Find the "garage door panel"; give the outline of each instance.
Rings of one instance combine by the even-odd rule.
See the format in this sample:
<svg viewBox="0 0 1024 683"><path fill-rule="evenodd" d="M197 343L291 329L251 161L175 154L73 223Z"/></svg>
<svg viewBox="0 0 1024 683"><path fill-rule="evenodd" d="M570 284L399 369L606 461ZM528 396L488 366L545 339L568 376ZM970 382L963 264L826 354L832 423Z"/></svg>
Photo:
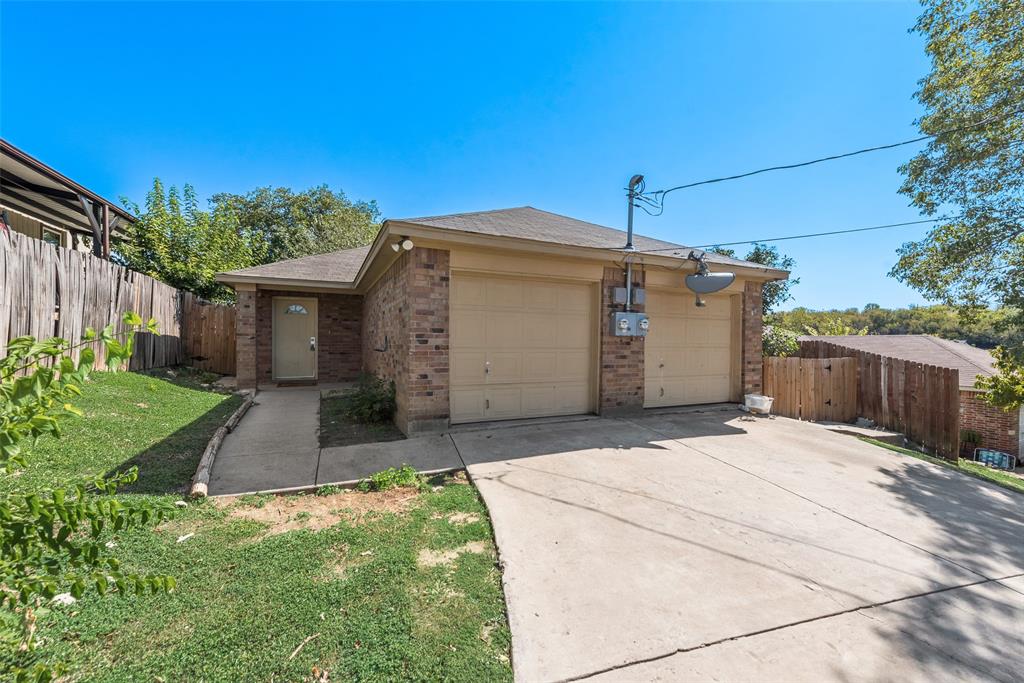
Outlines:
<svg viewBox="0 0 1024 683"><path fill-rule="evenodd" d="M485 328L486 317L483 310L468 309L461 311L459 316L452 320L451 348L480 348L486 346L486 339Z"/></svg>
<svg viewBox="0 0 1024 683"><path fill-rule="evenodd" d="M559 316L554 313L538 313L530 312L525 315L523 333L523 346L527 348L550 348L556 346L558 342L558 336Z"/></svg>
<svg viewBox="0 0 1024 683"><path fill-rule="evenodd" d="M524 298L523 285L522 281L501 279L486 279L484 283L486 294L485 305L490 308L510 308L519 309L523 308Z"/></svg>
<svg viewBox="0 0 1024 683"><path fill-rule="evenodd" d="M545 283L527 283L525 286L525 296L524 307L532 311L539 311L555 312L559 309L558 290L556 285Z"/></svg>
<svg viewBox="0 0 1024 683"><path fill-rule="evenodd" d="M579 351L561 351L557 353L557 368L553 377L559 381L574 382L586 382L590 375L591 360L589 350Z"/></svg>
<svg viewBox="0 0 1024 683"><path fill-rule="evenodd" d="M454 279L451 285L451 306L483 306L486 301L486 290L479 279L473 278Z"/></svg>
<svg viewBox="0 0 1024 683"><path fill-rule="evenodd" d="M587 286L563 286L557 290L557 309L561 312L576 311L588 314L591 308L592 292Z"/></svg>
<svg viewBox="0 0 1024 683"><path fill-rule="evenodd" d="M555 387L556 395L556 410L562 414L571 414L587 412L590 408L591 402L591 393L589 385L584 382L559 384Z"/></svg>
<svg viewBox="0 0 1024 683"><path fill-rule="evenodd" d="M450 401L451 421L460 422L485 419L485 389L481 386L470 388L451 388L450 393Z"/></svg>
<svg viewBox="0 0 1024 683"><path fill-rule="evenodd" d="M486 377L486 383L509 383L522 381L523 363L523 353L518 351L486 353L486 360L489 368Z"/></svg>
<svg viewBox="0 0 1024 683"><path fill-rule="evenodd" d="M507 311L485 311L485 334L484 345L489 348L520 348L523 343L523 328L524 318L522 313Z"/></svg>
<svg viewBox="0 0 1024 683"><path fill-rule="evenodd" d="M522 387L518 385L509 385L507 386L489 386L486 391L485 408L485 415L487 419L504 419L521 417L523 413Z"/></svg>
<svg viewBox="0 0 1024 683"><path fill-rule="evenodd" d="M481 351L463 351L458 353L453 353L452 357L450 381L452 385L483 384L486 380L485 372L487 359L485 353Z"/></svg>
<svg viewBox="0 0 1024 683"><path fill-rule="evenodd" d="M522 379L525 381L534 381L551 380L557 378L558 366L558 353L555 351L527 351L523 353L524 361L524 369Z"/></svg>
<svg viewBox="0 0 1024 683"><path fill-rule="evenodd" d="M589 412L593 407L593 355L595 330L593 326L594 286L524 279L520 280L455 273L453 278L452 331L451 420L460 422Z"/></svg>
<svg viewBox="0 0 1024 683"><path fill-rule="evenodd" d="M553 384L545 385L523 385L522 389L523 411L523 416L537 416L552 415L557 413L556 388Z"/></svg>

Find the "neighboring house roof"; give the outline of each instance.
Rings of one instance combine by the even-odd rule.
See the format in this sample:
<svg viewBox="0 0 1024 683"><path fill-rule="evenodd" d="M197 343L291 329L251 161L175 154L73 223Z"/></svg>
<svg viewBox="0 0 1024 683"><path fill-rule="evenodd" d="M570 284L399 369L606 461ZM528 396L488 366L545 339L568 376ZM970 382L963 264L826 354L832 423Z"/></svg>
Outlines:
<svg viewBox="0 0 1024 683"><path fill-rule="evenodd" d="M71 179L7 141L0 138L0 201L21 213L48 224L77 230L88 233L92 232L92 226L85 212L80 197L95 205L106 205L112 217L133 223L136 219L117 204L106 199Z"/></svg>
<svg viewBox="0 0 1024 683"><path fill-rule="evenodd" d="M418 226L455 232L525 240L564 246L618 251L625 255L626 232L526 206L515 208L427 217L385 220L381 234L393 226L395 234L401 234L402 226ZM226 282L261 279L315 281L339 285L352 284L372 247L361 247L222 273L218 278ZM685 261L690 251L688 247L634 234L635 253L645 253L675 260ZM788 275L787 271L769 268L762 265L707 252L707 261L713 264L752 268L782 277Z"/></svg>
<svg viewBox="0 0 1024 683"><path fill-rule="evenodd" d="M798 341L824 341L857 350L889 357L959 370L960 389L973 389L977 376L991 376L996 374L991 353L963 342L952 341L928 335L841 335L837 336L801 336Z"/></svg>

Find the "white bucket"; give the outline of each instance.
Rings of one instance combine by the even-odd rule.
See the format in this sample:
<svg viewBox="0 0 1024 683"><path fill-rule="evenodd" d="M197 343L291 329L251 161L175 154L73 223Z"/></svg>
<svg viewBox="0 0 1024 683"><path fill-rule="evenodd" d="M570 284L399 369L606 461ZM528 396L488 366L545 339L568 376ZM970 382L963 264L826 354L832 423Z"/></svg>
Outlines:
<svg viewBox="0 0 1024 683"><path fill-rule="evenodd" d="M744 394L745 401L744 406L749 412L757 414L769 414L774 400L773 398L759 394Z"/></svg>

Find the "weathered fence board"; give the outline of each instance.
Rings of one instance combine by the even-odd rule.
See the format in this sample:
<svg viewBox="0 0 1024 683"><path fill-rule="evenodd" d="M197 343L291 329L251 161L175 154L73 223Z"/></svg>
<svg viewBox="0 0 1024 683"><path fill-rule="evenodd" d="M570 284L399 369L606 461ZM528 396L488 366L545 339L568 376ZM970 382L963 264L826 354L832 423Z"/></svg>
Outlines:
<svg viewBox="0 0 1024 683"><path fill-rule="evenodd" d="M857 410L859 415L873 421L883 428L903 433L908 438L946 458L955 459L959 448L959 372L955 369L922 364L907 360L887 357L850 348L820 340L800 341L802 359L814 359L851 357L856 360Z"/></svg>
<svg viewBox="0 0 1024 683"><path fill-rule="evenodd" d="M812 421L824 421L847 422L857 418L857 361L852 358L813 359L768 357L764 359L763 372L764 393L774 398L772 410L779 415Z"/></svg>
<svg viewBox="0 0 1024 683"><path fill-rule="evenodd" d="M137 370L190 363L196 355L204 359L199 367L227 374L234 373L234 307L203 304L190 293L186 293L146 276L92 255L54 246L37 239L15 233L0 233L0 351L13 338L29 335L43 339L56 336L77 342L89 327L98 331L110 323L122 330L121 316L132 310L145 319L156 318L161 334L137 333L130 369ZM217 322L211 326L187 317L191 311L197 313L201 310L203 318L214 318ZM93 344L97 357L97 368L106 367L102 343ZM182 334L185 328L192 330L189 340Z"/></svg>

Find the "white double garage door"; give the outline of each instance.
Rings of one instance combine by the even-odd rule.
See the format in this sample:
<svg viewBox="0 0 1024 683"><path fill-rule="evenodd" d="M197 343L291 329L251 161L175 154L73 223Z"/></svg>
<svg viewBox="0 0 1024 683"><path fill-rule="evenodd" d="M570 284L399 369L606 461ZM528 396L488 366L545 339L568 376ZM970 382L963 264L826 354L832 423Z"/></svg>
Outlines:
<svg viewBox="0 0 1024 683"><path fill-rule="evenodd" d="M595 411L597 399L598 347L603 321L599 315L598 284L453 273L450 295L451 334L450 339L450 406L452 423L591 413ZM645 350L645 406L666 406L729 401L732 383L733 315L729 297L709 297L707 308L695 308L691 294L648 291L647 311L652 323Z"/></svg>

